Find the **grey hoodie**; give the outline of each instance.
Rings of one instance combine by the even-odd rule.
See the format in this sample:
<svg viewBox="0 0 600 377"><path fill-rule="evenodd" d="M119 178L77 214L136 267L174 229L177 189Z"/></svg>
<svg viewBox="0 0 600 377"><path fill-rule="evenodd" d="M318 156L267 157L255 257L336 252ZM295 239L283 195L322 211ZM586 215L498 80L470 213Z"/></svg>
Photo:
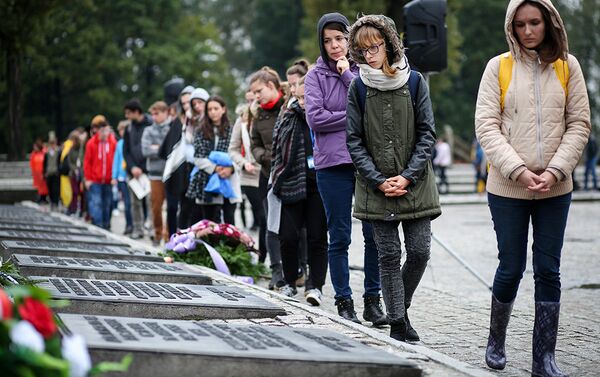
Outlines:
<svg viewBox="0 0 600 377"><path fill-rule="evenodd" d="M158 156L159 147L151 147L154 145L160 146L164 140L170 128L170 123L167 121L161 125L154 123L150 126L145 128L142 135L141 147L143 156L146 158L146 168L150 179L155 180L162 180L162 177L166 161L162 159Z"/></svg>

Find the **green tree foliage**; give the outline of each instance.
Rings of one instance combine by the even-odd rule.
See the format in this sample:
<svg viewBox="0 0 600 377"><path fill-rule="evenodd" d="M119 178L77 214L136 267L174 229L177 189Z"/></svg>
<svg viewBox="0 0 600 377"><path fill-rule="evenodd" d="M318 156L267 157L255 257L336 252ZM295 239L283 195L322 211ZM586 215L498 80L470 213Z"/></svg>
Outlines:
<svg viewBox="0 0 600 377"><path fill-rule="evenodd" d="M598 62L600 62L600 3L595 0L580 0L576 2L561 2L556 4L566 25L568 33L570 53L576 56L581 65L586 81L592 113L592 123L598 131L598 123L600 120L600 102L597 96L597 93L600 87L600 72L598 68Z"/></svg>
<svg viewBox="0 0 600 377"><path fill-rule="evenodd" d="M308 58L310 62L315 62L320 53L317 32L317 24L322 15L331 12L338 12L346 16L351 23L355 21L360 14L384 14L388 2L394 0L303 0L304 14L301 24L299 47L302 56Z"/></svg>
<svg viewBox="0 0 600 377"><path fill-rule="evenodd" d="M443 125L450 125L456 134L460 135L466 140L470 140L474 134L474 115L476 101L480 80L487 63L492 57L508 50L504 32L504 20L507 3L495 0L455 0L450 2L447 21L448 27L449 51L449 70L432 77L432 97L438 129Z"/></svg>
<svg viewBox="0 0 600 377"><path fill-rule="evenodd" d="M8 148L10 159L20 159L24 158L23 142L23 62L26 55L36 43L40 37L40 32L44 27L48 13L55 7L60 5L60 1L43 0L19 1L15 0L2 0L0 4L0 46L2 67L5 74L3 78L3 97L8 99L5 109L7 117L5 121L7 125L6 129L8 136L2 139L9 141L2 147Z"/></svg>
<svg viewBox="0 0 600 377"><path fill-rule="evenodd" d="M218 29L203 13L205 0L192 0L184 2L167 0L149 0L139 1L115 0L108 2L96 0L74 1L52 9L39 40L34 40L24 59L24 124L26 149L36 135L46 137L48 130L57 130L62 140L73 127L88 126L94 114L103 113L114 126L122 116L122 106L129 98L138 97L145 107L164 97L163 84L174 76L183 77L187 83L206 88L209 92L222 95L234 107L236 84L230 66L225 58ZM1 117L0 128L7 130L5 117ZM6 77L0 77L0 89L4 84ZM7 147L0 145L0 153Z"/></svg>
<svg viewBox="0 0 600 377"><path fill-rule="evenodd" d="M253 47L250 56L255 70L266 65L275 69L283 78L287 67L287 62L299 55L296 47L302 14L301 0L254 0L252 5L253 19L250 31L250 35Z"/></svg>

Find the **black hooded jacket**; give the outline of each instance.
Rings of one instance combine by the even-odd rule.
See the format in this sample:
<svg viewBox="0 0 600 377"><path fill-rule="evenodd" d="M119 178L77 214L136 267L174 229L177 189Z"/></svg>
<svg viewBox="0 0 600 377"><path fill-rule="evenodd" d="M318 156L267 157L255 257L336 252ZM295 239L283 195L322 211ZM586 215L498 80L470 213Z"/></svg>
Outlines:
<svg viewBox="0 0 600 377"><path fill-rule="evenodd" d="M333 23L337 23L343 25L346 30L348 29L350 25L348 19L343 15L339 13L327 13L321 17L318 23L317 28L318 43L320 48L321 56L325 62L329 61L328 55L325 49L323 41L323 31L326 25Z"/></svg>
<svg viewBox="0 0 600 377"><path fill-rule="evenodd" d="M127 172L131 177L131 169L134 167L139 167L146 173L146 158L143 156L141 148L141 140L144 129L152 124L152 120L148 114L144 114L142 122L132 121L125 133L124 137L123 152L127 167Z"/></svg>

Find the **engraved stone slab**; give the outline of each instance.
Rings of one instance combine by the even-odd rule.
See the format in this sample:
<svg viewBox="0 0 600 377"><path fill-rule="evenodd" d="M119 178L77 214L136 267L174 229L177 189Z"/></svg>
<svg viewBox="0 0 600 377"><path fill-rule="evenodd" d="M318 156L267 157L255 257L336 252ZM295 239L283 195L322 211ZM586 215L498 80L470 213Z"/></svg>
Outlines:
<svg viewBox="0 0 600 377"><path fill-rule="evenodd" d="M56 276L74 278L116 280L146 281L187 284L211 285L213 279L194 270L184 263L173 263L87 258L74 258L51 256L42 256L19 254L13 254L12 259L23 275L28 276L36 275L49 276Z"/></svg>
<svg viewBox="0 0 600 377"><path fill-rule="evenodd" d="M82 225L76 225L62 220L58 218L32 218L32 219L12 218L0 217L0 221L4 223L16 224L37 225L50 226L60 228L65 228L80 229L84 230L89 229Z"/></svg>
<svg viewBox="0 0 600 377"><path fill-rule="evenodd" d="M421 371L415 364L395 355L365 345L345 336L328 330L282 327L232 325L224 323L213 324L199 321L183 321L68 314L60 314L61 319L69 330L84 337L89 348L93 361L117 359L127 353L133 353L133 364L129 367L128 376L138 377L175 375L179 377L196 376L275 376L279 377L312 376L408 376L413 377L421 376Z"/></svg>
<svg viewBox="0 0 600 377"><path fill-rule="evenodd" d="M50 233L61 234L77 235L95 237L106 237L102 234L97 232L93 232L87 229L76 228L70 227L57 227L50 225L28 224L22 224L6 222L0 222L0 230L16 230L32 232Z"/></svg>
<svg viewBox="0 0 600 377"><path fill-rule="evenodd" d="M129 246L125 243L109 238L101 238L93 236L74 235L64 234L53 234L33 232L29 231L11 230L0 230L0 239L21 239L42 240L64 242L72 242L96 244L108 245Z"/></svg>
<svg viewBox="0 0 600 377"><path fill-rule="evenodd" d="M4 240L0 242L4 250L0 250L3 257L7 258L16 253L24 253L38 255L48 255L68 257L95 257L99 258L103 257L122 260L133 260L131 259L154 261L163 261L161 258L143 250L127 247L107 245L78 243L72 242L44 241L32 240Z"/></svg>
<svg viewBox="0 0 600 377"><path fill-rule="evenodd" d="M49 214L44 213L37 211L25 210L17 209L13 209L6 209L0 212L0 219L11 219L30 220L34 220L50 222L57 218Z"/></svg>
<svg viewBox="0 0 600 377"><path fill-rule="evenodd" d="M92 280L88 279L52 278L31 275L32 280L41 280L39 286L49 291L55 299L70 299L71 305L57 310L61 312L106 315L130 316L148 318L177 319L190 319L263 318L286 314L283 309L272 303L236 287L179 284L148 282L137 282L117 280Z"/></svg>

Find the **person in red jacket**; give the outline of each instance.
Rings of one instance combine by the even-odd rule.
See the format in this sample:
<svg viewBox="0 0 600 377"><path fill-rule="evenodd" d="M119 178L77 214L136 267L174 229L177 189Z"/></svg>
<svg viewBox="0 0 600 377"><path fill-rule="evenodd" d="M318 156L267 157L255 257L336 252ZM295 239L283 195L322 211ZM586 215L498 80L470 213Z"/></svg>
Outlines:
<svg viewBox="0 0 600 377"><path fill-rule="evenodd" d="M89 198L89 212L93 224L106 229L110 229L110 219L112 199L112 188L111 184L112 174L112 167L116 146L116 140L108 123L104 117L100 115L95 117L92 122L92 128L98 130L94 135L86 144L84 159L84 170L85 186L88 192Z"/></svg>

